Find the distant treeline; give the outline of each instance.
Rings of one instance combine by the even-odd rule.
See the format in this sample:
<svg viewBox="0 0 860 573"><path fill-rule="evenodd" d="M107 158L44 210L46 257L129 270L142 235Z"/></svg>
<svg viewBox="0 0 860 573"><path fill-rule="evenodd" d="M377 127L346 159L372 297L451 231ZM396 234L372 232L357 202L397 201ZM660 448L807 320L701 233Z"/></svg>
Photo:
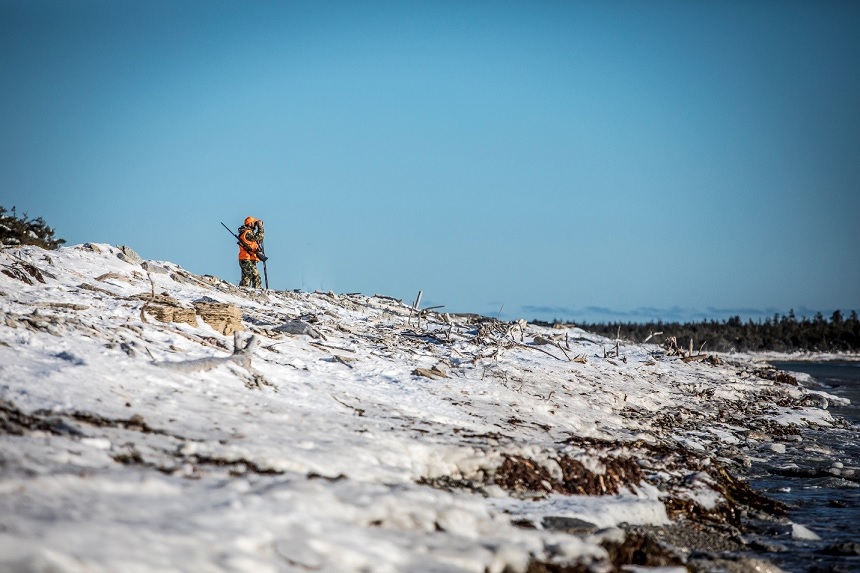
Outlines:
<svg viewBox="0 0 860 573"><path fill-rule="evenodd" d="M674 336L679 347L688 347L691 339L695 351L704 345L704 350L724 352L739 351L812 351L829 352L860 351L860 321L856 311L852 310L846 319L838 309L828 320L819 312L811 319L804 317L798 320L792 310L786 315L775 314L772 318L757 321L749 320L744 322L738 315L721 322L715 320L687 323L670 322L624 323L617 322L603 323L575 323L578 328L604 336L641 343L650 337L649 342L662 344ZM561 322L550 323L534 321L538 324L557 324Z"/></svg>

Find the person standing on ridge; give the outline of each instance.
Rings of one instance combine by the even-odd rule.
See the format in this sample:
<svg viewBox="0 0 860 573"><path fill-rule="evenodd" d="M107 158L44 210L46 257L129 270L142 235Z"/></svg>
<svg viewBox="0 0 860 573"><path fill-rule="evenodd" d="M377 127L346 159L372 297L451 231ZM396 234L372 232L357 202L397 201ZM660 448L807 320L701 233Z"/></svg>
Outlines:
<svg viewBox="0 0 860 573"><path fill-rule="evenodd" d="M261 279L256 263L261 260L260 256L261 250L260 245L264 238L263 221L249 216L245 218L244 224L238 228L239 248L238 258L241 271L241 278L239 286L261 288Z"/></svg>

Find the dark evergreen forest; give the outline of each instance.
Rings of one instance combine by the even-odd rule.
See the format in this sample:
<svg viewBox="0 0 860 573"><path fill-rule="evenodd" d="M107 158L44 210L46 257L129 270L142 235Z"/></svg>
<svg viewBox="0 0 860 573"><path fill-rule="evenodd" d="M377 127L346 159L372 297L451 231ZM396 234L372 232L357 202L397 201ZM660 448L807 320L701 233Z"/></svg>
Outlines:
<svg viewBox="0 0 860 573"><path fill-rule="evenodd" d="M646 340L658 344L665 344L674 337L679 347L688 348L691 340L694 350L725 352L738 351L774 351L785 352L798 351L843 352L860 351L860 320L855 310L851 310L847 318L838 309L827 319L820 312L810 319L806 317L797 319L793 310L785 315L777 315L762 321L743 321L738 315L723 321L713 320L687 323L669 322L623 323L619 322L601 323L577 323L576 325L584 330L604 336L640 343ZM537 324L558 324L537 321L533 321Z"/></svg>

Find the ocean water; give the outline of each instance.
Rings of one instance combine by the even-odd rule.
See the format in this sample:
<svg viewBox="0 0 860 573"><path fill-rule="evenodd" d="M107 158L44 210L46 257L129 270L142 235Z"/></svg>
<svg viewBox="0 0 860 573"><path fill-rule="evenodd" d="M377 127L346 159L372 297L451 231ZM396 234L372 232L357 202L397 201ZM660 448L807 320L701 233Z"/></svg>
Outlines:
<svg viewBox="0 0 860 573"><path fill-rule="evenodd" d="M767 495L784 503L789 507L789 520L805 526L822 539L816 540L793 539L790 529L764 525L756 535L766 549L767 558L785 571L797 573L860 573L860 469L851 475L852 468L860 467L860 362L772 362L780 370L809 373L815 380L811 388L851 400L850 406L829 406L830 413L849 422L847 427L803 432L801 442L789 445L785 454L757 462L751 467L750 484Z"/></svg>
<svg viewBox="0 0 860 573"><path fill-rule="evenodd" d="M802 372L810 374L820 386L823 391L851 400L851 405L846 407L830 407L833 413L851 421L855 424L860 424L860 362L845 362L834 361L830 362L770 362L773 366L781 370L792 372ZM812 386L813 390L819 386Z"/></svg>

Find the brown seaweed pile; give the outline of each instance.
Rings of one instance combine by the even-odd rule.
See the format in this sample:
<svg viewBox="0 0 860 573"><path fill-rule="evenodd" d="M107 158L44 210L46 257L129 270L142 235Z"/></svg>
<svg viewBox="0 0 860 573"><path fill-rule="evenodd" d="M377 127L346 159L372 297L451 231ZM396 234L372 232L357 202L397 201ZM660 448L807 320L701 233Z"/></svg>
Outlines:
<svg viewBox="0 0 860 573"><path fill-rule="evenodd" d="M570 456L560 455L555 459L562 471L561 479L553 478L548 469L534 461L520 456L505 456L503 462L493 477L493 483L514 494L531 493L548 493L552 492L568 495L598 495L617 494L620 488L639 484L642 480L642 473L637 463L629 458L616 458L610 457L602 458L601 462L605 467L605 472L601 474L588 470L583 463Z"/></svg>

